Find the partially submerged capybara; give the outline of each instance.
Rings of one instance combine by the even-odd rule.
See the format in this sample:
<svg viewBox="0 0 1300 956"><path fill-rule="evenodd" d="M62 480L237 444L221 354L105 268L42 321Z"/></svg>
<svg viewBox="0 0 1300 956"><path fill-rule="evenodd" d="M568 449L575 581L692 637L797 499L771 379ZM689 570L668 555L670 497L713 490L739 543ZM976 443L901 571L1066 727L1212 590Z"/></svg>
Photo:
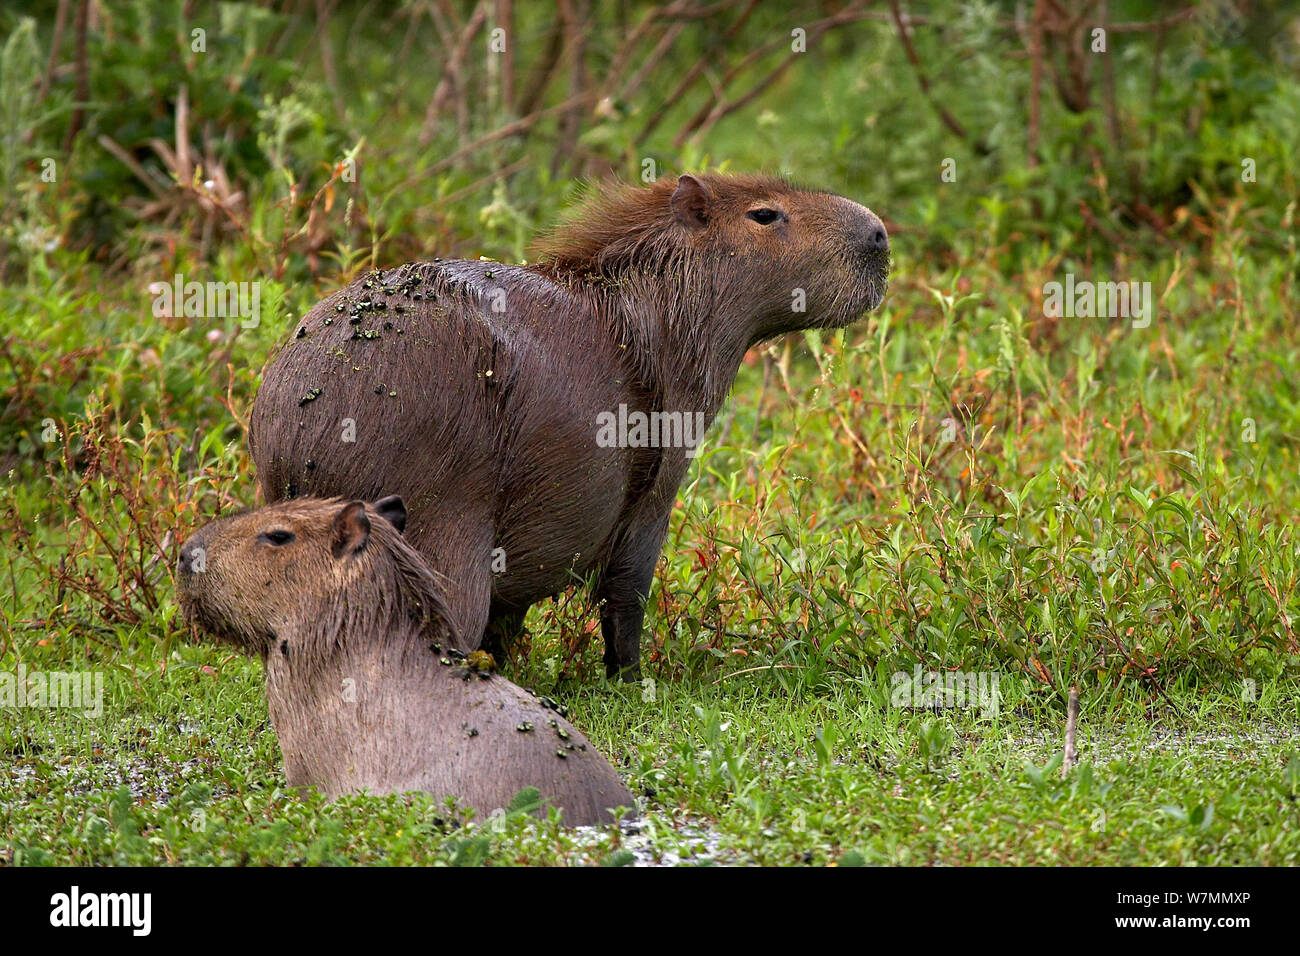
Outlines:
<svg viewBox="0 0 1300 956"><path fill-rule="evenodd" d="M476 654L467 659L450 645L450 626L436 576L401 534L407 513L400 498L392 496L368 506L361 501L302 499L209 522L181 546L178 596L188 618L215 636L259 655L263 660L270 714L282 751L289 785L316 787L330 797L363 789L373 793L417 791L452 797L484 816L504 806L523 788L537 787L545 804L561 808L565 823L586 826L614 821L613 807L634 808L634 801L611 766L564 717L557 706L490 672Z"/></svg>
<svg viewBox="0 0 1300 956"><path fill-rule="evenodd" d="M579 216L543 240L534 266L435 260L369 274L314 307L267 369L251 415L250 444L261 487L269 502L316 494L370 499L391 490L410 505L410 540L448 580L446 599L454 629L466 650L514 636L529 605L582 579L590 580L600 607L607 673L636 678L644 607L676 494L704 428L714 419L750 346L791 330L845 326L882 302L890 263L887 234L878 216L849 199L758 176L685 175L644 188L599 189Z"/></svg>

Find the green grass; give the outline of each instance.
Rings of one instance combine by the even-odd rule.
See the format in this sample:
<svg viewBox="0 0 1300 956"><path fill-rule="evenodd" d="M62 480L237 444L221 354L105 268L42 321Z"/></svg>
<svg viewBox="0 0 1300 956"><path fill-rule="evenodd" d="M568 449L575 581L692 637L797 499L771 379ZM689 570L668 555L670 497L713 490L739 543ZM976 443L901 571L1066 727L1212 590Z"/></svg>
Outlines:
<svg viewBox="0 0 1300 956"><path fill-rule="evenodd" d="M581 594L533 611L531 645L515 664L515 677L570 699L577 721L647 797L641 834L572 834L515 818L468 832L445 825L453 815L421 798L350 799L332 807L286 793L255 664L191 646L177 625L165 552L206 515L251 500L249 465L225 402L227 383L242 418L281 317L230 341L231 354L203 352L200 329L145 326L109 344L102 333L131 308L123 293L19 293L2 309L32 370L23 399L59 422L60 439L47 445L25 432L30 455L5 493L9 521L25 546L9 554L2 605L11 630L0 669L103 669L110 695L102 721L51 711L0 709L6 790L0 834L7 858L18 863L587 862L635 858L727 862L1062 863L1295 863L1295 587L1299 564L1291 520L1297 464L1293 317L1281 291L1291 277L1248 262L1242 310L1225 309L1210 290L1228 276L1211 261L1182 284L1162 321L1146 333L1083 323L1055 347L1032 343L1014 303L1025 291L977 263L966 272L991 290L978 301L946 301L904 275L882 315L843 336L780 347L747 368L682 496L652 599L646 655L656 694L602 685L592 617ZM1005 701L994 721L957 711L920 715L888 706L888 673L923 668L998 672ZM1062 783L1050 762L1059 750L1064 689L1080 683L1086 705L1084 763ZM930 275L932 289L955 288L959 276ZM81 356L71 377L55 363L66 354ZM1259 703L1242 703L1243 681L1254 681ZM313 293L298 289L287 309L306 307Z"/></svg>
<svg viewBox="0 0 1300 956"><path fill-rule="evenodd" d="M0 315L16 332L10 355L31 370L19 400L58 422L54 442L27 429L2 503L14 545L0 579L0 604L8 629L0 670L96 670L106 674L105 716L97 721L54 710L0 708L0 850L11 863L555 863L559 862L1273 864L1296 863L1296 583L1300 566L1294 534L1298 434L1292 275L1279 266L1207 258L1175 287L1156 326L1141 332L1093 322L1047 331L1020 318L1025 287L982 263L920 282L903 272L883 313L838 337L808 337L753 356L682 493L651 599L644 656L655 690L604 685L594 618L580 592L533 609L529 640L507 673L570 703L576 721L646 800L639 834L572 832L517 816L468 829L449 825L458 815L423 798L352 798L333 805L287 793L255 663L192 644L176 617L170 573L176 542L210 514L254 501L241 428L263 359L287 317L205 349L201 327L135 326L112 342L100 335L136 307L123 287L77 293L14 291ZM921 714L891 705L889 674L916 668L1000 675L1001 713L991 720L961 709ZM1081 765L1063 782L1057 772L1066 688L1075 684L1083 696ZM305 309L315 292L295 288L282 310ZM987 291L976 300L950 296L966 278ZM1157 256L1144 267L1164 282L1175 266ZM1227 287L1242 305L1228 309L1217 297Z"/></svg>
<svg viewBox="0 0 1300 956"><path fill-rule="evenodd" d="M469 828L458 825L466 818L422 795L348 798L332 805L286 791L266 713L258 664L187 645L136 663L148 675L136 682L120 671L109 674L105 719L91 721L65 711L29 711L0 730L0 746L8 755L0 828L7 859L18 864L559 864L676 862L710 864L1294 864L1300 860L1300 828L1295 827L1300 766L1292 730L1297 719L1295 685L1257 687L1251 702L1237 688L1186 700L1181 708L1085 707L1078 740L1080 763L1065 780L1059 774L1062 715L1056 699L1020 682L1004 683L997 715L975 711L915 712L889 706L890 682L884 673L843 674L817 692L782 687L771 672L753 672L721 681L657 684L652 700L640 688L591 683L561 688L576 720L633 785L646 811L636 832L566 830L555 823L508 815Z"/></svg>

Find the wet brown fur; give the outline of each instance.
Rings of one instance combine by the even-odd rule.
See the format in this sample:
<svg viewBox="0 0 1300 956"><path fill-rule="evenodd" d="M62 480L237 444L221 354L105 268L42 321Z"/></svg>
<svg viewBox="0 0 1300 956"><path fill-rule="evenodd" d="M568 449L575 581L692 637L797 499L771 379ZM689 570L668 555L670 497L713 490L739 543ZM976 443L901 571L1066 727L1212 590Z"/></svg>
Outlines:
<svg viewBox="0 0 1300 956"><path fill-rule="evenodd" d="M291 786L314 786L330 797L361 790L382 793L417 790L456 798L482 817L507 804L520 789L536 785L546 803L561 809L567 824L584 825L611 822L610 808L635 806L615 771L571 724L541 700L501 677L472 674L450 644L451 629L437 576L390 522L392 498L370 506L338 499L300 499L209 522L182 546L179 597L188 618L218 638L262 658L270 712ZM290 532L294 540L276 545L267 535Z"/></svg>
<svg viewBox="0 0 1300 956"><path fill-rule="evenodd" d="M846 325L883 300L888 272L888 244L878 217L850 200L759 176L701 175L634 187L598 186L575 217L538 242L536 264L525 267L465 261L415 263L365 277L316 306L267 369L251 418L250 444L262 490L270 502L308 494L374 498L389 491L402 495L411 511L410 541L447 580L447 611L458 640L468 649L516 632L529 605L581 579L589 581L600 604L608 673L636 677L643 608L673 502L691 461L683 448L601 447L596 442L598 412L699 412L711 423L725 398L746 350L757 342L795 329ZM778 210L782 219L765 226L747 216L755 208ZM806 312L791 309L795 289L806 294ZM506 570L492 568L502 554Z"/></svg>

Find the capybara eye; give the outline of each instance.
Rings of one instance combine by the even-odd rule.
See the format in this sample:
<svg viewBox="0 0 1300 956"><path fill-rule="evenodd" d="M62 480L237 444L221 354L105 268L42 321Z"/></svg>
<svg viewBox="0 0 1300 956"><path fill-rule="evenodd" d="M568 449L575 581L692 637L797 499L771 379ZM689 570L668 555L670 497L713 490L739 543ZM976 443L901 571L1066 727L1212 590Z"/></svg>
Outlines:
<svg viewBox="0 0 1300 956"><path fill-rule="evenodd" d="M273 545L279 546L287 544L291 542L295 539L295 535L290 531L279 529L267 532L263 532L258 537L262 540Z"/></svg>
<svg viewBox="0 0 1300 956"><path fill-rule="evenodd" d="M746 216L762 225L767 225L773 223L780 217L780 213L776 210L765 208L750 210Z"/></svg>

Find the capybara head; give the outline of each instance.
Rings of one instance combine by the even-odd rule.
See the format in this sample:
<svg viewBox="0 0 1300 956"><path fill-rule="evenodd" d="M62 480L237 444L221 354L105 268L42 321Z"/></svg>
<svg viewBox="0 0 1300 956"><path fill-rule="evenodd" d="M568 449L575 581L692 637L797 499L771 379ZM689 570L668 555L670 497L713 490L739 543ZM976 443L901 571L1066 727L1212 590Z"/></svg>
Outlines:
<svg viewBox="0 0 1300 956"><path fill-rule="evenodd" d="M407 513L400 497L390 496L370 504L342 499L299 499L219 519L202 527L182 545L178 569L178 596L187 618L216 637L263 655L283 641L303 642L302 650L313 651L311 638L350 633L381 634L414 626L436 638L445 638L445 612L432 571L401 537Z"/></svg>
<svg viewBox="0 0 1300 956"><path fill-rule="evenodd" d="M881 304L885 295L890 261L889 237L880 218L862 205L832 193L797 188L775 177L703 174L660 180L645 188L614 185L599 187L571 221L544 237L534 249L542 268L555 275L597 275L614 279L632 274L682 278L693 296L718 296L722 303L701 301L702 311L734 312L736 303L753 319L752 337L755 341L799 328L845 326Z"/></svg>

